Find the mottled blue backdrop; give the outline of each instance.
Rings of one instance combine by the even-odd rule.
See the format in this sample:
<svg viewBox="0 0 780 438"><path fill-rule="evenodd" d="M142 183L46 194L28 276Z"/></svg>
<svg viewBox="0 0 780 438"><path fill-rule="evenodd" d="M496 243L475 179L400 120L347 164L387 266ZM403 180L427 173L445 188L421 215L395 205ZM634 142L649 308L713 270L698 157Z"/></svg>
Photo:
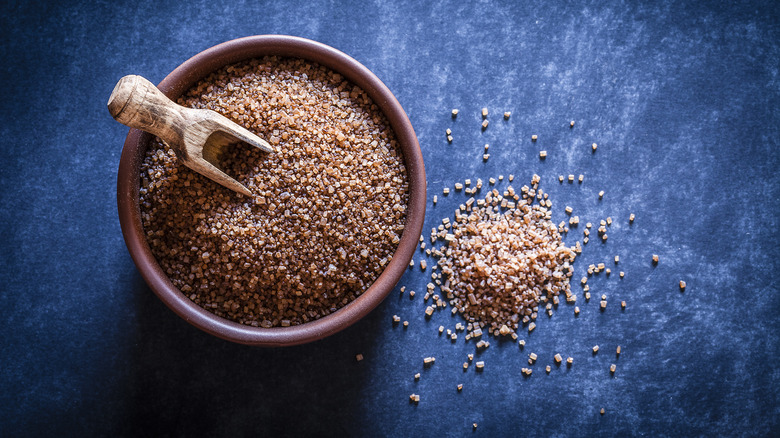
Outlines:
<svg viewBox="0 0 780 438"><path fill-rule="evenodd" d="M374 1L215 2L211 1L4 2L0 30L0 436L263 436L286 435L394 436L780 435L779 268L778 221L780 190L780 14L777 2L532 2L482 1L430 2ZM430 195L425 230L430 230L467 198L461 192L442 197L442 189L464 179L514 174L517 188L537 173L554 203L555 222L565 218L563 206L572 206L583 222L566 240L580 240L584 222L613 217L608 243L589 242L575 266L577 280L590 263L606 262L626 278L599 276L590 281L594 298L587 304L577 286L581 316L562 303L552 318L543 315L522 350L514 341L495 342L478 357L486 363L484 373L462 372L461 365L475 343L445 341L436 334L440 324L452 329L459 319L446 312L425 320L422 296L430 271L409 270L399 284L419 292L413 300L396 292L364 320L330 339L294 348L260 349L231 344L196 330L167 309L143 282L126 251L117 219L116 172L126 128L111 119L105 104L115 82L125 74L141 74L156 83L187 58L222 41L255 34L289 34L317 40L347 53L370 68L398 97L416 129L426 162ZM556 353L574 357L574 367L542 371ZM530 351L540 356L530 379L520 376ZM558 184L557 176L585 174L583 184ZM407 330L391 326L394 313L411 322ZM488 129L480 130L480 108L490 109ZM608 294L607 311L598 312L598 296ZM425 356L437 357L433 368L421 367ZM484 143L490 144L490 160L481 160ZM408 404L410 393L421 394L419 405ZM448 145L444 131L452 128L454 141ZM652 253L661 256L657 268L650 263ZM683 294L676 285L681 279L689 285Z"/></svg>

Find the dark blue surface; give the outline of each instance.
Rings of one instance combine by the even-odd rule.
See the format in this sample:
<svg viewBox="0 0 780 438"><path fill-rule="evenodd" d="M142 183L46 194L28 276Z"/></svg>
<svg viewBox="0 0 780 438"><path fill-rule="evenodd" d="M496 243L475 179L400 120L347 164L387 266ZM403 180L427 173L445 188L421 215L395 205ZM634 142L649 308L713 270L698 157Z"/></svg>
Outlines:
<svg viewBox="0 0 780 438"><path fill-rule="evenodd" d="M236 2L119 2L59 4L7 2L0 17L0 182L2 346L0 350L0 436L173 435L324 435L387 436L778 435L780 431L778 224L780 189L780 16L775 2L653 2L649 7L627 3L499 2ZM324 341L287 349L259 349L230 344L200 332L165 308L139 277L123 243L116 213L116 170L126 129L111 119L105 105L113 85L123 74L141 74L156 83L188 57L235 37L272 33L298 35L328 44L360 60L387 84L408 112L423 148L429 185L428 231L466 199L461 193L444 198L440 190L462 179L514 174L518 188L537 172L554 202L556 222L564 217L563 206L570 204L585 222L613 216L608 244L589 243L576 265L576 280L590 263L608 262L619 253L625 280L593 278L590 304L579 297L579 318L564 304L552 318L542 317L523 351L514 342L496 342L479 357L487 363L483 374L459 369L474 342L451 344L435 334L440 323L452 329L458 319L441 312L426 322L422 294L430 271L409 270L400 283L419 292L413 301L394 292L375 312L351 328ZM557 352L575 358L573 368L542 372ZM531 379L519 375L531 351L540 356ZM557 184L558 174L586 174L583 185ZM491 125L481 133L479 109L489 107ZM407 330L391 327L394 313L411 322ZM608 310L597 311L599 294L609 295ZM435 366L423 370L422 358L436 356ZM491 144L488 163L480 160L484 143ZM407 403L412 392L422 395L418 406ZM445 142L446 128L454 130L454 143ZM662 258L657 268L649 262L653 252ZM455 121L448 115L453 106L462 111ZM619 366L614 378L607 372L610 362ZM684 294L676 286L681 278L689 284ZM547 161L538 161L538 150L548 150ZM603 347L596 357L589 353L593 344ZM626 221L630 211L638 217L631 227ZM513 116L506 122L498 114L508 110Z"/></svg>

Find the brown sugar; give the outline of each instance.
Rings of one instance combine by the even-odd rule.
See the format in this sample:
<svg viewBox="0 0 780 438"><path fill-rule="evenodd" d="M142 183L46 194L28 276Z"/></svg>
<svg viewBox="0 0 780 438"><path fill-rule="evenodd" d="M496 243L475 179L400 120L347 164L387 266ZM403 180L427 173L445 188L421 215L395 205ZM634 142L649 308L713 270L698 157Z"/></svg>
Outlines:
<svg viewBox="0 0 780 438"><path fill-rule="evenodd" d="M575 248L565 246L556 225L550 220L550 211L543 201L535 202L538 191L539 176L534 175L531 186L524 186L517 195L514 208L502 208L499 191L489 191L482 202L468 208L465 213L456 215L446 246L435 252L441 272L448 277L440 289L449 298L449 302L468 322L477 324L491 333L500 333L502 325L513 331L526 322L530 333L535 326L539 302L542 297L552 300L560 294L571 296L569 279L572 274L571 264L576 256Z"/></svg>
<svg viewBox="0 0 780 438"><path fill-rule="evenodd" d="M408 183L400 149L389 123L364 91L327 68L299 59L267 57L225 67L195 85L178 100L183 106L213 109L261 136L277 149L270 155L242 145L233 145L215 159L224 170L252 191L251 199L229 191L182 166L168 146L156 140L149 149L141 166L140 207L144 230L152 252L172 283L194 302L214 314L247 325L267 327L297 325L323 317L348 304L368 288L388 264L404 230L408 197Z"/></svg>

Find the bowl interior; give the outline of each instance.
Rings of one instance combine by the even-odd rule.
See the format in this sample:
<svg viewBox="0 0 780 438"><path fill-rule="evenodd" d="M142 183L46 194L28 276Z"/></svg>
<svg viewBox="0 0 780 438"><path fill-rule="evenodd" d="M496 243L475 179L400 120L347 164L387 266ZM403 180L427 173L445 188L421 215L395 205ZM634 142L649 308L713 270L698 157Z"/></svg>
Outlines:
<svg viewBox="0 0 780 438"><path fill-rule="evenodd" d="M340 74L365 91L385 115L393 130L402 152L409 185L409 201L404 231L392 259L375 282L356 299L332 314L311 322L295 326L267 328L253 327L234 322L208 312L185 296L170 281L153 256L142 227L139 204L140 167L147 149L154 136L133 128L129 132L124 145L119 168L117 194L120 223L127 246L134 261L142 276L153 291L168 307L191 324L215 336L238 343L262 346L277 346L296 345L320 339L344 329L364 316L377 306L393 288L405 271L417 245L422 229L425 211L426 185L423 159L415 133L402 107L387 87L364 66L342 52L314 41L288 36L269 35L248 37L226 42L201 52L174 70L157 87L173 101L198 81L224 66L249 59L272 55L299 58L320 64Z"/></svg>

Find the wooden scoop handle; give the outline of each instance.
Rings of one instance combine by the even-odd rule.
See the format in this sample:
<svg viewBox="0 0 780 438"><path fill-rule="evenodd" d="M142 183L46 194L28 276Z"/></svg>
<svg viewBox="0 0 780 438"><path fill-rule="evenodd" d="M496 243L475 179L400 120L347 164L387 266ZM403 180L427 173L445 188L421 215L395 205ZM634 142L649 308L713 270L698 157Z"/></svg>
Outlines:
<svg viewBox="0 0 780 438"><path fill-rule="evenodd" d="M120 79L111 94L108 101L108 110L114 119L127 126L145 131L157 136L175 149L181 148L186 119L184 108L167 98L156 86L146 79L137 75L127 75Z"/></svg>
<svg viewBox="0 0 780 438"><path fill-rule="evenodd" d="M186 108L173 102L150 82L141 76L129 75L120 79L109 97L108 109L113 118L124 125L145 131L157 136L171 147L182 164L224 186L247 196L251 196L250 190L215 166L217 149L233 142L244 142L266 152L274 152L273 148L266 142L248 130L216 112L210 110Z"/></svg>

